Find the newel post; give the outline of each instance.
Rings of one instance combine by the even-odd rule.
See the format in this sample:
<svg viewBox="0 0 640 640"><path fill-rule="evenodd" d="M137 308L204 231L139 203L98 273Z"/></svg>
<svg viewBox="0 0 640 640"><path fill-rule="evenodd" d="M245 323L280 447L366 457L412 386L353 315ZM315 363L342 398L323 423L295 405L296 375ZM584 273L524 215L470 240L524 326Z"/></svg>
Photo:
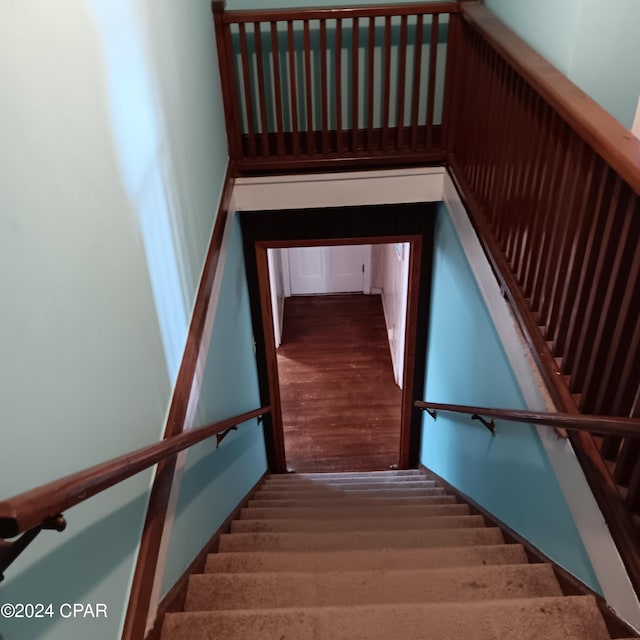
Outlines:
<svg viewBox="0 0 640 640"><path fill-rule="evenodd" d="M221 85L229 154L231 161L234 162L240 159L241 147L240 116L237 103L237 94L233 61L233 51L230 27L224 20L224 14L226 6L226 0L213 0L211 4L216 38Z"/></svg>

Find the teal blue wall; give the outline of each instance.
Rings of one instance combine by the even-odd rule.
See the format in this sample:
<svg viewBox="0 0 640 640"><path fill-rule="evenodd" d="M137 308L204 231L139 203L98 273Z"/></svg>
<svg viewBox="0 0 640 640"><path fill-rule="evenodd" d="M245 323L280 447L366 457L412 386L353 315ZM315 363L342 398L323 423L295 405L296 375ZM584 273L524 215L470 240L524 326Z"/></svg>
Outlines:
<svg viewBox="0 0 640 640"><path fill-rule="evenodd" d="M254 420L230 433L216 450L215 440L201 444L188 453L186 470L182 481L163 585L163 594L167 592L245 495L266 471L267 466L262 427ZM241 232L236 219L224 271L224 277L203 382L201 399L198 409L198 427L258 408L260 401L247 285L244 264Z"/></svg>
<svg viewBox="0 0 640 640"><path fill-rule="evenodd" d="M435 422L425 413L423 423L421 462L487 509L534 544L550 557L596 590L599 585L555 475L533 426L498 421L495 437L479 423L453 414L439 413ZM424 398L432 402L520 409L527 408L445 206L440 205L436 225L433 289L427 359L427 376Z"/></svg>
<svg viewBox="0 0 640 640"><path fill-rule="evenodd" d="M0 499L157 440L161 436L227 165L227 152L209 0L158 3L147 0L70 0L63 4L23 0L0 3L0 141L0 299L2 303L0 402L2 409L2 443L0 447ZM119 638L152 475L145 472L67 512L68 528L64 533L44 532L8 572L0 588L0 602L106 603L109 617L106 621L0 620L0 634L7 640Z"/></svg>
<svg viewBox="0 0 640 640"><path fill-rule="evenodd" d="M526 0L486 0L486 5L504 22L566 75L627 128L631 127L640 95L640 75L637 62L640 58L640 39L637 34L640 23L640 3L635 0L610 0L605 3L601 0L540 0L533 2Z"/></svg>

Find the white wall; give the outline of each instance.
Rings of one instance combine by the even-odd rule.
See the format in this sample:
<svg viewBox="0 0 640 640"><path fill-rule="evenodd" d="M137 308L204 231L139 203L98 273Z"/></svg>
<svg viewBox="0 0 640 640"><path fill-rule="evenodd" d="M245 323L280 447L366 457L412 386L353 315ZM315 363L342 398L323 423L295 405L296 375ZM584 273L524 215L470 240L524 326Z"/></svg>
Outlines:
<svg viewBox="0 0 640 640"><path fill-rule="evenodd" d="M267 249L272 309L272 314L274 329L275 344L276 348L280 346L282 340L282 336L284 312L285 288L283 265L283 256L289 250L285 249Z"/></svg>
<svg viewBox="0 0 640 640"><path fill-rule="evenodd" d="M227 155L209 4L206 0L159 0L66 0L63 5L35 0L0 3L0 141L0 297L2 308L0 391L3 421L0 455L0 499L156 440L161 435L226 167ZM66 513L69 526L65 533L44 533L6 574L1 598L15 602L104 602L110 617L97 623L53 621L1 621L5 639L118 637L146 506L150 474L146 472Z"/></svg>
<svg viewBox="0 0 640 640"><path fill-rule="evenodd" d="M408 243L382 244L372 246L372 270L376 289L380 290L396 383L402 388L402 374L404 363L404 353L409 267L409 255L410 247Z"/></svg>

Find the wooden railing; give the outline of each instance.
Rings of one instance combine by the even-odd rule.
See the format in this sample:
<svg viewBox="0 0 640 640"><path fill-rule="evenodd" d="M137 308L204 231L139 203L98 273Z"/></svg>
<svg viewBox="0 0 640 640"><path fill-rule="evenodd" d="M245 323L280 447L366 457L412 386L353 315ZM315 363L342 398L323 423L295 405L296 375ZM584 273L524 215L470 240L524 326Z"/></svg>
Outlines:
<svg viewBox="0 0 640 640"><path fill-rule="evenodd" d="M625 416L640 416L640 327L638 308L640 289L640 141L498 21L487 9L477 3L464 3L462 13L452 17L450 28L449 108L448 163L478 235L525 334L557 407L563 412ZM629 513L640 512L640 440L631 433L613 433L602 430L601 435L571 430L569 435L594 493L623 556L636 590L640 590L639 537Z"/></svg>
<svg viewBox="0 0 640 640"><path fill-rule="evenodd" d="M14 538L23 532L24 537L12 542L2 541L0 548L0 575L17 556L16 550L22 551L42 528L64 529L65 525L62 512L119 483L136 474L157 464L198 443L215 436L221 436L241 424L270 412L271 408L267 406L172 437L56 480L0 502L0 539Z"/></svg>
<svg viewBox="0 0 640 640"><path fill-rule="evenodd" d="M460 10L456 1L368 7L242 11L224 11L224 2L213 2L230 156L240 172L340 166L404 163L435 163L444 161L442 138L445 62L449 15Z"/></svg>
<svg viewBox="0 0 640 640"><path fill-rule="evenodd" d="M464 405L446 404L421 401L415 401L414 406L434 414L439 411L444 412L450 412L514 422L539 425L553 428L577 430L600 435L604 434L621 437L640 437L640 418L631 418L578 414L572 414L557 412L540 412L524 410L504 409Z"/></svg>

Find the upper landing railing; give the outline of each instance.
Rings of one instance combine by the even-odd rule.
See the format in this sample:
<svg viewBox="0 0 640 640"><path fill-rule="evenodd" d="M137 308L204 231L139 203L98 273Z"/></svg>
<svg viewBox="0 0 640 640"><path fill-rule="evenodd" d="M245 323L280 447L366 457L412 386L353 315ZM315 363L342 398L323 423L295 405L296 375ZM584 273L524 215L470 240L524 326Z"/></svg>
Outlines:
<svg viewBox="0 0 640 640"><path fill-rule="evenodd" d="M450 14L460 11L456 1L367 7L239 11L224 11L224 2L213 2L230 156L242 172L336 166L442 162L446 50Z"/></svg>

